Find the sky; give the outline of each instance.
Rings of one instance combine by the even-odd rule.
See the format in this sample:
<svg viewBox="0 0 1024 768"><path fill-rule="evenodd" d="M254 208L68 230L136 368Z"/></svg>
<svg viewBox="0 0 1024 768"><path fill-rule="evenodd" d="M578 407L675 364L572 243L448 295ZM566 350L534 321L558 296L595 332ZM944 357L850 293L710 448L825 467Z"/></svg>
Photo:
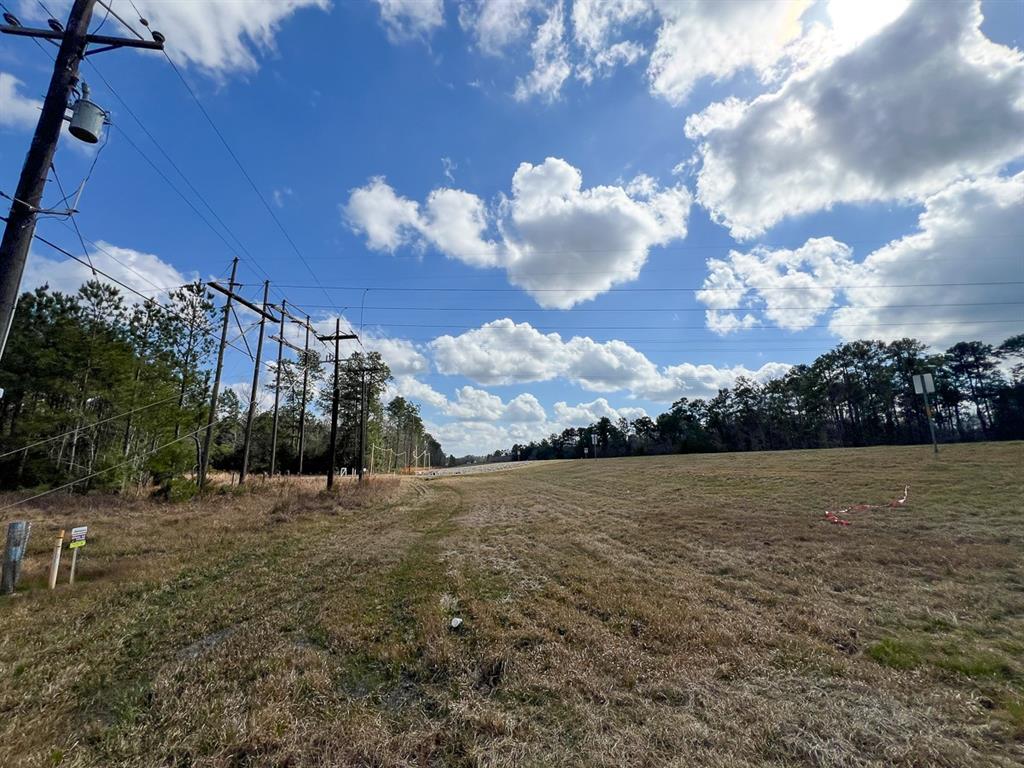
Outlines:
<svg viewBox="0 0 1024 768"><path fill-rule="evenodd" d="M428 427L449 454L484 453L601 418L656 416L680 398L709 397L741 376L767 381L847 340L915 337L941 350L960 340L1000 341L1024 330L1024 2L821 0L703 2L699 0L263 0L235 1L113 0L112 11L142 33L141 14L166 37L167 55L122 49L89 57L81 73L112 122L99 149L63 135L44 203L53 207L84 182L74 218L94 265L149 295L193 279L225 279L236 255L242 294L257 301L264 282L325 331L340 321L385 357L395 377L391 390L419 404ZM52 68L52 47L0 35L0 191L12 195ZM37 242L22 284L74 291L90 270ZM64 19L71 2L2 0L24 25L45 26L47 10ZM66 218L42 217L36 232L79 256L84 246ZM247 393L252 361L231 349L224 381ZM99 5L92 25L106 34L131 34Z"/></svg>

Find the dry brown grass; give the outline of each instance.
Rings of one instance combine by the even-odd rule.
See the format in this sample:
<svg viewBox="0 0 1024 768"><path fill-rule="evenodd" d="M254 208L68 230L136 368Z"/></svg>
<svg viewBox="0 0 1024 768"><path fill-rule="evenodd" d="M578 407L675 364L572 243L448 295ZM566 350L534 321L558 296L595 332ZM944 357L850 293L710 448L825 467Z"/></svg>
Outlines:
<svg viewBox="0 0 1024 768"><path fill-rule="evenodd" d="M615 766L1011 766L1024 762L1024 527L1020 510L1024 445L983 445L947 447L937 461L922 447L568 462L494 474L440 479L380 479L363 488L346 482L330 497L299 482L179 505L100 498L58 497L29 510L36 525L22 593L0 605L0 765L129 766L558 765ZM79 585L50 593L42 587L51 531L74 522L91 525ZM906 484L911 485L908 507L853 513L849 529L825 523L824 509L889 500ZM453 615L466 622L455 632L448 625Z"/></svg>

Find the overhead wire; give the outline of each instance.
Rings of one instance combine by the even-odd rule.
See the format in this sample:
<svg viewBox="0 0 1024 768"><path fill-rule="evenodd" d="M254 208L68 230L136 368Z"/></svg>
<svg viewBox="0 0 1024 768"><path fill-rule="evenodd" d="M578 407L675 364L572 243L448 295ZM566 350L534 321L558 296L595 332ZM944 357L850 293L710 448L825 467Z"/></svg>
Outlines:
<svg viewBox="0 0 1024 768"><path fill-rule="evenodd" d="M366 306L365 309L378 311L487 312L529 313L552 312L593 313L599 312L616 313L656 312L703 312L707 311L736 312L762 312L786 310L813 311L822 311L851 308L860 309L892 309L1024 305L1024 301L1006 301L1002 302L950 302L915 304L862 305L842 304L790 307L662 307L619 307L611 308L583 307L563 308L541 307L462 307L440 306ZM306 305L311 308L324 308L325 305Z"/></svg>
<svg viewBox="0 0 1024 768"><path fill-rule="evenodd" d="M161 304L130 285L99 268L94 267L95 271L108 280L138 296L148 303L157 305L161 308L167 309L166 305ZM34 234L34 238L67 257L86 266L90 266L85 261L58 245L38 234ZM198 326L193 324L192 329L220 341L211 329ZM247 355L246 351L229 342L227 345L244 355ZM175 289L160 289L160 292ZM188 321L184 317L180 319Z"/></svg>
<svg viewBox="0 0 1024 768"><path fill-rule="evenodd" d="M70 429L62 433L33 442L15 449L0 453L0 459L23 452L75 433L85 431L109 422L117 420L133 414L177 399L180 395L176 394L167 398L149 403L115 415L78 427Z"/></svg>
<svg viewBox="0 0 1024 768"><path fill-rule="evenodd" d="M260 190L232 147L176 64L166 50L162 50L164 57L226 150L276 226L300 261L316 283L320 283L319 279L302 252L273 209L266 197ZM329 303L333 301L329 294L320 286Z"/></svg>
<svg viewBox="0 0 1024 768"><path fill-rule="evenodd" d="M96 471L90 474L38 493L18 500L0 507L0 513L25 503L32 501L92 479L106 473L133 463L140 459L154 454L176 443L192 438L201 432L206 430L208 426L204 425L197 429L183 435L132 458Z"/></svg>
<svg viewBox="0 0 1024 768"><path fill-rule="evenodd" d="M359 291L368 290L379 292L437 292L522 293L525 289L517 287L479 287L457 286L438 287L416 286L376 286L328 285L323 287L327 290ZM988 281L978 282L903 283L899 284L858 284L857 289L892 288L967 287L979 287L1024 285L1024 281ZM600 293L618 293L735 291L735 288L709 288L698 286L634 287L612 287L604 290ZM791 286L762 289L762 292L809 291L828 289L836 290L848 287L844 285L819 285L817 286ZM529 293L560 293L583 290L577 285L558 288L530 288ZM306 289L317 287L304 284L280 284L279 288Z"/></svg>

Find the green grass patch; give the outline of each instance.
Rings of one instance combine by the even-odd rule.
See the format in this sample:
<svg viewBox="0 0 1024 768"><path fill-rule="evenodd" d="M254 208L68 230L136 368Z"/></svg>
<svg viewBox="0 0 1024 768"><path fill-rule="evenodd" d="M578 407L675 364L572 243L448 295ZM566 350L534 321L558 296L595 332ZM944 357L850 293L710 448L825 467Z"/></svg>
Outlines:
<svg viewBox="0 0 1024 768"><path fill-rule="evenodd" d="M923 658L919 644L894 638L888 638L877 642L868 647L866 652L868 656L880 664L891 668L903 670L915 668L923 663Z"/></svg>

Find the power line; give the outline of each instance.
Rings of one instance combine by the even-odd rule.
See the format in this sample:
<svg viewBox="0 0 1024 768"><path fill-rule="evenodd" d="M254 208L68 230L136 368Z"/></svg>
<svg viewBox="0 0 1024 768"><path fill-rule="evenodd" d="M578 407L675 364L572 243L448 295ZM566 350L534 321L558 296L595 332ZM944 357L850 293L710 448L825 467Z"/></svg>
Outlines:
<svg viewBox="0 0 1024 768"><path fill-rule="evenodd" d="M37 447L77 432L81 432L155 406L178 399L178 395L176 394L167 398L146 404L125 412L96 421L86 425L68 430L60 434L52 436L0 454L0 459Z"/></svg>
<svg viewBox="0 0 1024 768"><path fill-rule="evenodd" d="M207 217L149 156L120 125L112 124L133 148L171 189L176 193L205 225L217 236L230 252L240 251L248 257L248 261L240 262L251 270L250 264L260 271L253 273L265 279L270 279L269 273L260 265L235 232L231 229L212 205L203 195L155 137L116 89L92 61L86 60L105 86L124 108L165 159L224 231L219 230ZM272 283L271 288L283 298L281 291ZM225 236L225 232L234 242L230 242ZM330 307L336 309L333 303Z"/></svg>
<svg viewBox="0 0 1024 768"><path fill-rule="evenodd" d="M811 328L862 327L884 327L889 326L906 327L942 325L965 325L1009 323L1024 324L1024 319L986 319L965 321L945 320L885 323L873 322L841 324L807 325L801 329ZM548 327L530 326L535 330L543 333L558 332L570 332L596 330L625 331L638 330L707 330L706 326L685 326L667 325L645 326L616 326L566 326ZM398 323L376 323L376 325L389 328L429 328L465 330L478 330L480 325L472 325ZM770 330L768 326L754 326L743 330ZM502 328L492 329L500 332Z"/></svg>
<svg viewBox="0 0 1024 768"><path fill-rule="evenodd" d="M177 66L168 54L164 51L165 58L213 130L279 230L317 285L323 292L329 303L332 301L303 254L274 211L272 207L258 187L233 149Z"/></svg>
<svg viewBox="0 0 1024 768"><path fill-rule="evenodd" d="M963 302L911 304L863 305L837 304L814 306L780 307L670 307L650 308L646 307L600 308L589 307L565 309L560 308L516 307L500 307L402 306L366 306L365 310L396 311L407 312L411 311L458 312L511 312L524 313L557 312L587 313L602 312L616 313L621 312L631 313L642 312L703 312L707 311L750 312L762 312L786 310L812 311L821 311L852 308L857 309L897 309L919 308L1024 305L1024 301L1006 301L1004 302ZM306 305L311 308L326 308L327 305Z"/></svg>
<svg viewBox="0 0 1024 768"><path fill-rule="evenodd" d="M560 288L532 288L528 289L508 287L484 288L461 286L437 287L415 286L371 286L331 285L281 284L279 288L308 289L318 287L328 290L391 292L469 292L492 293L548 293L587 292L577 285ZM990 281L986 282L956 282L901 284L860 284L852 287L859 289L900 288L982 287L1024 285L1024 281ZM599 293L701 292L735 291L735 288L707 288L700 286L677 286L675 287L613 287L600 290ZM794 291L837 290L850 288L845 285L819 285L811 287L800 287L792 286L762 289L760 293Z"/></svg>
<svg viewBox="0 0 1024 768"><path fill-rule="evenodd" d="M160 304L153 299L108 273L98 268L92 267L85 261L58 245L37 234L33 234L34 239L39 241L69 258L92 269L97 273L119 286L142 298L146 303L154 304L163 309L167 309L166 305ZM195 330L205 335L216 338L215 334L209 329L194 325L190 326ZM229 342L228 345L245 356L245 351ZM178 317L188 322L180 313ZM161 289L159 292L174 289Z"/></svg>
<svg viewBox="0 0 1024 768"><path fill-rule="evenodd" d="M65 489L94 478L105 473L133 463L139 459L156 453L174 444L190 438L207 428L205 426L174 439L164 444L125 461L109 466L85 476L47 490L0 507L0 513L14 507Z"/></svg>

